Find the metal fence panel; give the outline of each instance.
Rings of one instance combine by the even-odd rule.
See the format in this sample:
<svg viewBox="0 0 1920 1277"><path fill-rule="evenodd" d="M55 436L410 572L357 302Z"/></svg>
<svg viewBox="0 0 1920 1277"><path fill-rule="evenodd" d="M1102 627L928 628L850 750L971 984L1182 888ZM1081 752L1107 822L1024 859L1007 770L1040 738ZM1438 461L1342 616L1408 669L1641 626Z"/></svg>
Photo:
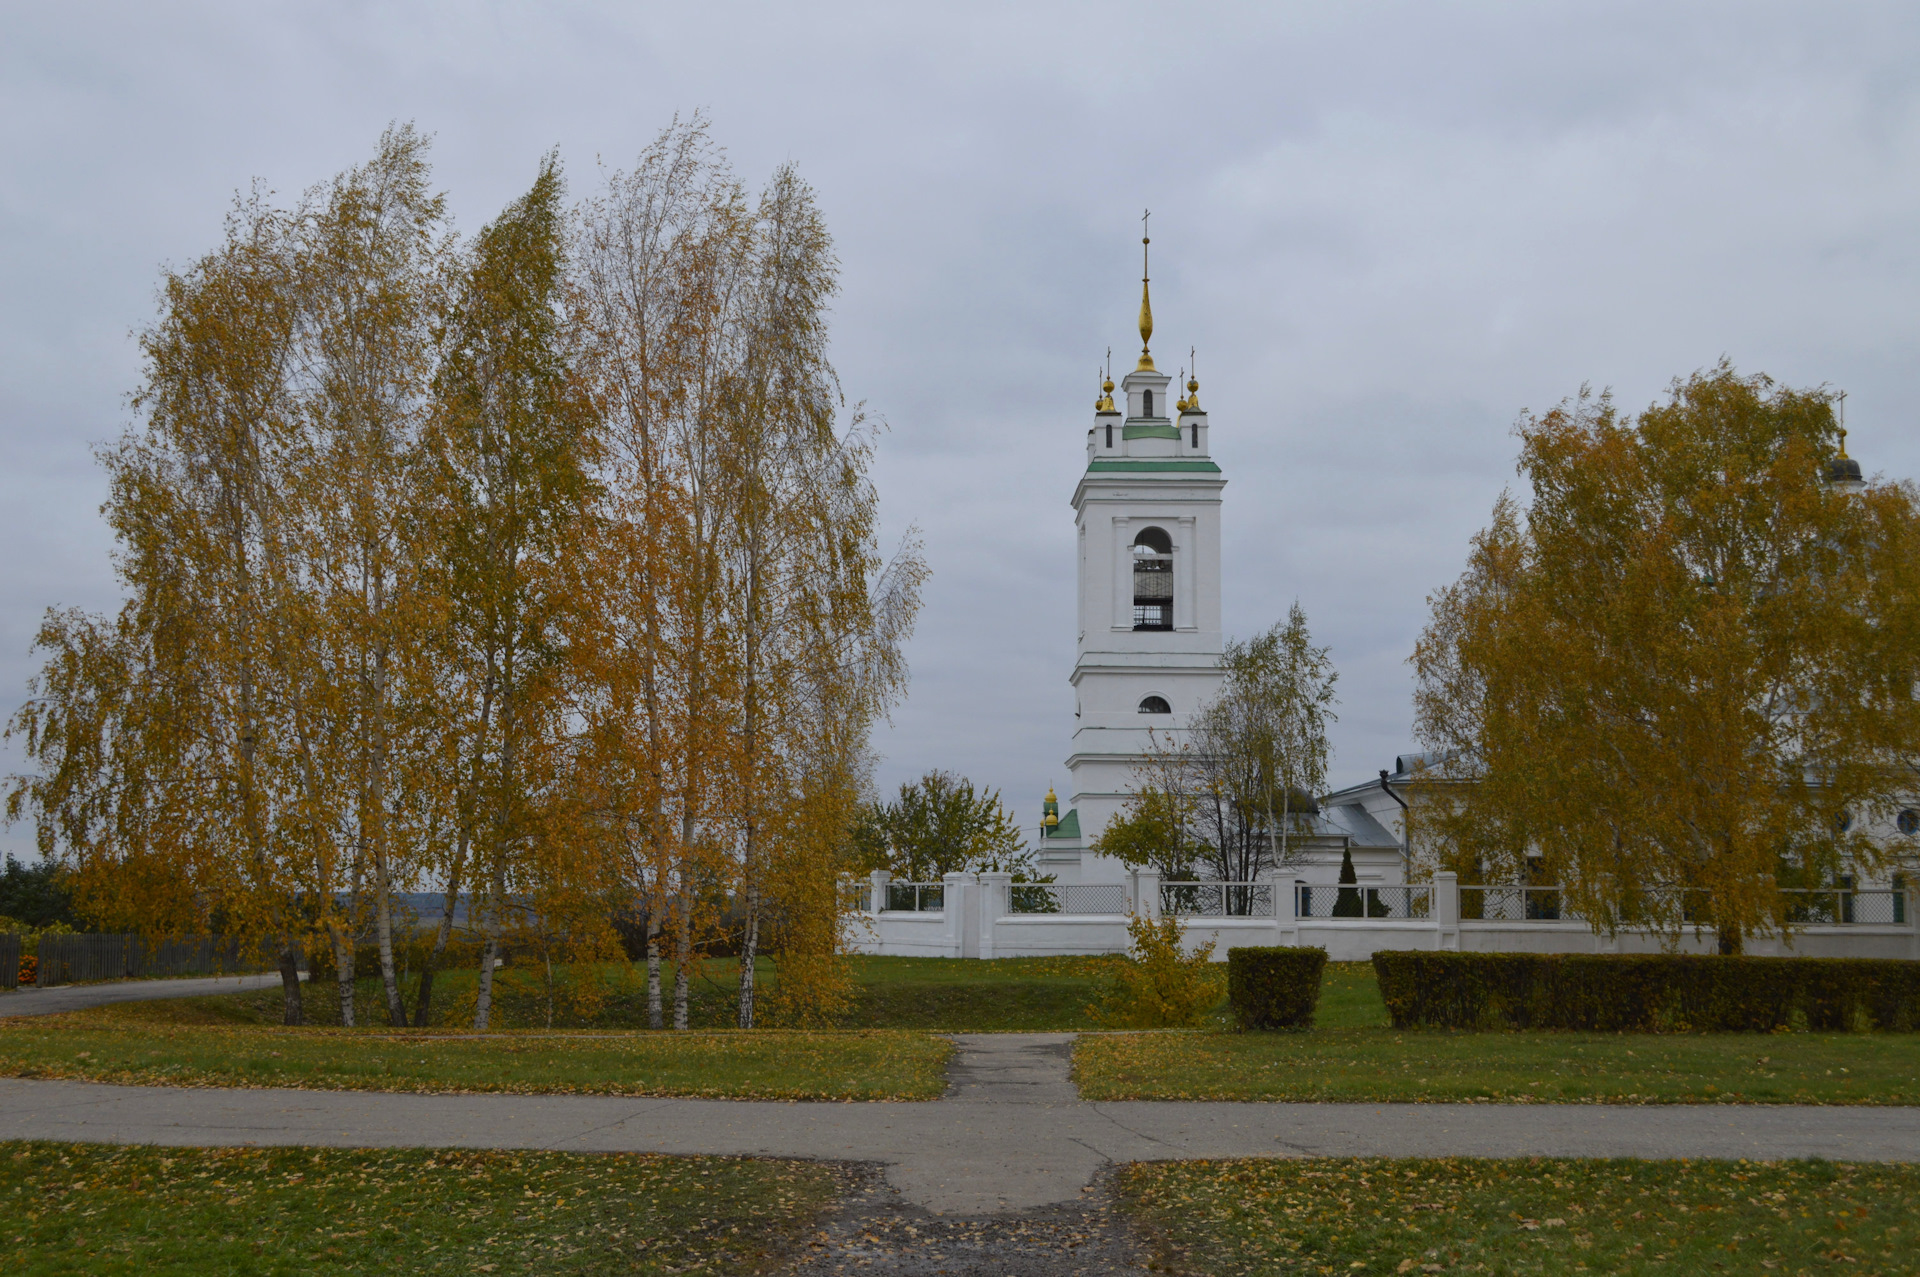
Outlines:
<svg viewBox="0 0 1920 1277"><path fill-rule="evenodd" d="M1784 890L1780 893L1787 900L1786 921L1790 924L1819 924L1904 925L1908 919L1905 889L1855 889L1841 888L1820 890Z"/></svg>
<svg viewBox="0 0 1920 1277"><path fill-rule="evenodd" d="M1120 883L1095 883L1091 884L1012 884L1009 888L1009 908L1011 913L1084 915L1093 914L1124 914L1129 910L1128 887Z"/></svg>
<svg viewBox="0 0 1920 1277"><path fill-rule="evenodd" d="M1295 916L1300 918L1423 919L1431 916L1432 888L1422 885L1361 886L1356 884L1312 884L1296 883L1294 889Z"/></svg>
<svg viewBox="0 0 1920 1277"><path fill-rule="evenodd" d="M922 912L936 912L944 910L944 883L926 883L888 882L887 887L885 908L889 911Z"/></svg>
<svg viewBox="0 0 1920 1277"><path fill-rule="evenodd" d="M1275 884L1270 882L1162 882L1161 887L1161 907L1164 914L1182 917L1247 917L1270 918L1275 916Z"/></svg>

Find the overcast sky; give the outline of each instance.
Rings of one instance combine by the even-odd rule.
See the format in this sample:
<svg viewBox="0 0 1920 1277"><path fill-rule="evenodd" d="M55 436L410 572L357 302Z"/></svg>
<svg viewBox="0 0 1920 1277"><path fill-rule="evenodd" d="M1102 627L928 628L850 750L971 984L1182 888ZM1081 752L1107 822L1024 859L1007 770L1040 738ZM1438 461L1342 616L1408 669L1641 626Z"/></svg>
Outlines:
<svg viewBox="0 0 1920 1277"><path fill-rule="evenodd" d="M1154 209L1156 357L1171 372L1195 346L1225 489L1225 627L1242 636L1270 624L1297 597L1342 674L1333 780L1362 780L1410 744L1408 657L1431 589L1459 573L1466 543L1513 475L1513 421L1593 383L1636 409L1720 355L1789 383L1847 389L1853 450L1870 473L1915 474L1920 214L1920 11L1909 4L1263 4L1239 6L450 4L0 3L0 702L24 698L33 629L47 606L116 604L94 447L122 431L159 270L211 249L232 194L257 176L287 196L368 157L388 121L410 120L435 137L435 172L464 230L474 230L529 184L541 152L558 146L576 195L592 190L600 160L624 167L676 113L701 109L750 183L789 159L816 188L845 266L833 346L846 389L892 423L877 468L889 538L917 523L934 573L911 652L913 692L879 736L882 787L941 766L999 788L1029 826L1049 781L1064 788L1072 717L1074 487L1103 351L1135 351L1140 210Z"/></svg>

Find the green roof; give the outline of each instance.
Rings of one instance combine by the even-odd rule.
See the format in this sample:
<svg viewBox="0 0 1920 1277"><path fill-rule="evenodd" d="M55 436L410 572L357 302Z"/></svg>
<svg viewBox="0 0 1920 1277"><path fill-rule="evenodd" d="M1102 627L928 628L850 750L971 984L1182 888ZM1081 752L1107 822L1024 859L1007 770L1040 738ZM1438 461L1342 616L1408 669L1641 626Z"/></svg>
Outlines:
<svg viewBox="0 0 1920 1277"><path fill-rule="evenodd" d="M1138 473L1157 472L1220 473L1219 465L1207 460L1167 459L1097 459L1089 463L1088 473Z"/></svg>
<svg viewBox="0 0 1920 1277"><path fill-rule="evenodd" d="M1055 838L1079 839L1080 833L1077 809L1070 809L1054 828L1050 836Z"/></svg>
<svg viewBox="0 0 1920 1277"><path fill-rule="evenodd" d="M1178 428L1171 424L1128 424L1123 427L1123 439L1129 440L1141 438L1165 438L1177 440L1180 436Z"/></svg>

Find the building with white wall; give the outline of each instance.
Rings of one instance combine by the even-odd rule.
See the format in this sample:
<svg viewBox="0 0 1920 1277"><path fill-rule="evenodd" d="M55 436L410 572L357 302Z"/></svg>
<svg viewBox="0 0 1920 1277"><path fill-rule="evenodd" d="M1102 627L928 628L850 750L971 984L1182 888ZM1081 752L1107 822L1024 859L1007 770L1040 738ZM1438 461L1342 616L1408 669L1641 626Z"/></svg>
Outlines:
<svg viewBox="0 0 1920 1277"><path fill-rule="evenodd" d="M1040 844L1041 867L1063 882L1120 881L1126 874L1121 863L1086 852L1086 845L1121 808L1134 782L1135 767L1156 742L1178 744L1194 711L1213 696L1221 680L1221 495L1227 481L1210 454L1209 425L1194 378L1182 390L1156 366L1149 348L1153 327L1145 270L1139 326L1143 345L1136 367L1120 383L1123 406L1108 375L1087 433L1087 464L1072 493L1077 533L1077 645L1071 680L1075 693L1075 725L1069 759L1071 806Z"/></svg>

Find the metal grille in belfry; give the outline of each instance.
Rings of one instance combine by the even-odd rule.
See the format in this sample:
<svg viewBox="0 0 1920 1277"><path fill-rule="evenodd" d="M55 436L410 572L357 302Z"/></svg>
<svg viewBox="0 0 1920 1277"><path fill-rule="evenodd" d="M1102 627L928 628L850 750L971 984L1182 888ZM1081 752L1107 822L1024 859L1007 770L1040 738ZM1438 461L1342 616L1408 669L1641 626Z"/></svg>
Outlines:
<svg viewBox="0 0 1920 1277"><path fill-rule="evenodd" d="M1172 560L1163 558L1135 559L1134 570L1134 597L1137 602L1172 598L1173 592Z"/></svg>

